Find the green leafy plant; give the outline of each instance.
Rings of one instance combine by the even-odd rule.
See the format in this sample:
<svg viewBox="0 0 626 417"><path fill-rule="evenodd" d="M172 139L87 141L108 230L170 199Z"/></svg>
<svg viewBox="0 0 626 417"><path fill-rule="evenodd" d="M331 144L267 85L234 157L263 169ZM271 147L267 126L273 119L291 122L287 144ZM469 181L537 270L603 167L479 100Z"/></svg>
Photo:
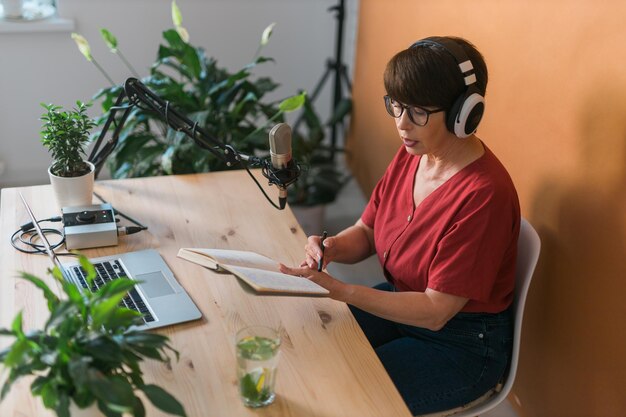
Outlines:
<svg viewBox="0 0 626 417"><path fill-rule="evenodd" d="M44 407L54 410L58 417L69 417L70 400L80 408L86 408L96 403L99 410L108 417L121 417L124 412L137 417L145 415L144 404L136 394L139 390L158 408L168 413L185 416L184 408L174 397L158 386L144 383L140 363L146 358L169 363L168 351L178 356L178 352L169 345L167 336L132 330L132 326L142 322L140 313L120 306L120 302L134 285L134 281L122 278L109 282L93 293L80 291L75 285L63 279L60 270L56 267L51 273L60 284L65 295L63 299L57 297L42 279L23 272L20 276L41 290L47 302L49 316L43 329L25 332L22 323L22 312L17 314L10 329L0 329L0 335L11 336L15 339L11 345L0 353L0 361L10 371L1 392L0 399L5 398L14 382L22 377L31 375L35 377L30 387L32 394L41 397ZM91 286L95 276L95 268L81 255L80 263L87 273L87 281Z"/></svg>
<svg viewBox="0 0 626 417"><path fill-rule="evenodd" d="M77 101L74 109L67 111L56 105L40 103L47 110L40 118L43 122L42 129L40 133L43 145L47 147L52 155L53 161L51 168L53 174L62 177L75 177L83 175L90 171L90 166L84 161L85 149L90 139L90 132L96 123L90 119L86 113L87 109L90 105Z"/></svg>
<svg viewBox="0 0 626 417"><path fill-rule="evenodd" d="M156 61L150 69L150 75L140 80L150 89L163 99L169 102L210 134L244 154L254 155L258 152L267 152L267 133L270 123L283 121L283 113L294 108L282 106L283 102L264 102L264 97L279 86L266 76L253 79L252 69L273 59L258 55L271 35L273 24L264 31L259 49L253 61L234 73L219 67L215 59L207 56L203 49L190 44L188 33L182 26L182 17L176 4L172 2L172 17L175 28L163 32L164 43L159 46ZM129 114L119 138L119 143L107 162L113 178L119 178L191 173L224 170L228 168L225 162L210 152L199 147L183 133L171 129L159 115L135 106ZM100 125L104 124L109 115L109 111L122 90L121 86L113 85L98 92L93 99L100 100L104 114L96 121ZM100 31L111 51L119 54L119 42L107 29ZM80 39L79 48L88 60L96 63L83 37L74 33L74 39ZM106 78L111 78L97 65Z"/></svg>
<svg viewBox="0 0 626 417"><path fill-rule="evenodd" d="M182 25L182 15L175 2L172 2L172 18L174 28L163 32L163 43L159 46L156 60L150 69L150 75L141 79L144 84L162 98L170 102L180 111L210 134L244 154L262 156L268 153L267 134L272 125L284 121L284 113L295 110L299 106L285 106L285 101L267 101L265 97L279 86L269 77L254 77L253 71L256 67L274 61L260 54L267 45L274 29L274 24L269 25L264 31L252 61L239 70L232 72L219 66L216 59L207 55L203 49L189 43L189 34ZM198 147L183 133L174 131L157 115L136 106L131 110L120 136L119 143L107 162L113 178L119 178L218 171L228 169L226 163L211 153ZM289 201L293 204L312 204L332 201L345 182L345 175L335 167L324 146L323 127L310 102L304 108L307 131L294 132L293 156L303 166L303 174L296 184L297 190L290 189ZM99 126L104 124L114 103L121 91L121 86L113 85L99 91L93 98L100 101L104 114L98 121ZM100 33L112 52L120 50L117 39L105 28ZM95 63L90 53L84 57ZM134 69L123 59L127 67L134 73ZM300 102L304 101L304 95L300 93Z"/></svg>

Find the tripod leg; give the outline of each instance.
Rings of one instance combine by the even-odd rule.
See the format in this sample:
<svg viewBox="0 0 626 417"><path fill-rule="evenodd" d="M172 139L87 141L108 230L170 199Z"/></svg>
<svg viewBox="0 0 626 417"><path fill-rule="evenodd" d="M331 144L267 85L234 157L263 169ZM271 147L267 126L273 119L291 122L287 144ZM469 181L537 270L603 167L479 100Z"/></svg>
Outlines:
<svg viewBox="0 0 626 417"><path fill-rule="evenodd" d="M340 71L341 76L344 82L347 87L349 93L351 93L352 89L351 81L350 80L347 71L347 67L344 65L342 65Z"/></svg>

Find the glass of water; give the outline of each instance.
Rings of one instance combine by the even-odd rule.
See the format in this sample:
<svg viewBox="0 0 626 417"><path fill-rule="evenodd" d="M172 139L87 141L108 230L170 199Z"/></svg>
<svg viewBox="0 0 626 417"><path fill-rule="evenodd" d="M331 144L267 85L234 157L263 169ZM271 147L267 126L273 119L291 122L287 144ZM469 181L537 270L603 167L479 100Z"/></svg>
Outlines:
<svg viewBox="0 0 626 417"><path fill-rule="evenodd" d="M275 385L277 364L279 359L279 350L281 342L279 334L277 330L264 326L250 326L239 330L236 335L237 375L240 395L245 405L253 408L266 406L272 403L275 397Z"/></svg>

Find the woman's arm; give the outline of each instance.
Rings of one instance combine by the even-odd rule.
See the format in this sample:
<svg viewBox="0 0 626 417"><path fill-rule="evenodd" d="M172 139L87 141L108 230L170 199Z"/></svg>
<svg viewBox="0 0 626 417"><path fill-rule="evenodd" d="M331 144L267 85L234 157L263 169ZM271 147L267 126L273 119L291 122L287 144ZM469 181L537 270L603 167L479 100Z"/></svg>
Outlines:
<svg viewBox="0 0 626 417"><path fill-rule="evenodd" d="M395 292L383 291L359 285L343 284L348 286L343 294L345 298L341 300L358 308L385 319L410 325L422 327L435 331L439 330L464 307L468 299L428 289L424 292L407 291L403 292Z"/></svg>
<svg viewBox="0 0 626 417"><path fill-rule="evenodd" d="M370 313L388 320L429 329L435 331L440 329L455 315L463 308L468 299L428 289L424 292L392 292L379 290L359 285L346 284L323 272L319 272L314 268L305 267L291 268L281 265L281 271L288 274L305 277L329 290L331 298L345 302Z"/></svg>

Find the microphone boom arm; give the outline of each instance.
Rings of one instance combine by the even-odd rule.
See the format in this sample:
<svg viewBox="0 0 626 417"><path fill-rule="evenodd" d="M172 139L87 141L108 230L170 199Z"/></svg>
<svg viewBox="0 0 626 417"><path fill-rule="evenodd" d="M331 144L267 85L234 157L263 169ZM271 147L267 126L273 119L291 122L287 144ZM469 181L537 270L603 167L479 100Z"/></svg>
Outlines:
<svg viewBox="0 0 626 417"><path fill-rule="evenodd" d="M279 169L272 166L268 157L264 159L239 153L236 149L214 137L173 107L168 101L162 99L136 78L128 78L114 105L109 110L109 115L87 160L95 165L96 179L107 158L117 146L122 129L134 106L158 114L167 125L178 132L183 132L189 137L200 147L210 152L225 162L228 167L240 165L245 169L269 202L275 207L281 210L285 208L286 198L279 198L279 205L274 204L249 169L250 166L260 166L264 177L272 184L283 190L296 181L300 173L300 167L293 159L286 167ZM111 124L116 125L111 138L102 145ZM116 122L116 116L119 111L123 111L120 117ZM123 106L124 98L128 99L128 104Z"/></svg>
<svg viewBox="0 0 626 417"><path fill-rule="evenodd" d="M128 78L114 105L110 109L109 117L105 123L88 159L95 167L95 176L97 177L107 158L117 146L122 129L131 111L134 106L157 113L168 126L179 132L183 132L202 148L212 153L231 167L246 161L253 166L267 164L260 158L239 153L232 146L225 144L204 130L191 120L153 92L141 82L135 78ZM111 137L99 150L112 123L116 126ZM118 121L115 120L118 112L123 110L123 113ZM122 106L124 98L128 98L128 105ZM271 183L280 184L267 177ZM141 103L147 107L141 107Z"/></svg>

